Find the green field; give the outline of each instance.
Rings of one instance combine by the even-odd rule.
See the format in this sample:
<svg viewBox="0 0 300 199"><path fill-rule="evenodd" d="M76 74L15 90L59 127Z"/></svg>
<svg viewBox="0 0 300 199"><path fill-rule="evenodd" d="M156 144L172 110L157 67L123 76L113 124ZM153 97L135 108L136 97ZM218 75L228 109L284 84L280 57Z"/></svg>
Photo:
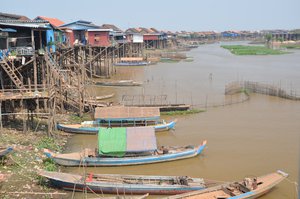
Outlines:
<svg viewBox="0 0 300 199"><path fill-rule="evenodd" d="M230 52L236 55L274 55L285 54L288 53L280 50L275 50L268 48L264 46L254 46L236 45L223 45L220 47L230 50Z"/></svg>

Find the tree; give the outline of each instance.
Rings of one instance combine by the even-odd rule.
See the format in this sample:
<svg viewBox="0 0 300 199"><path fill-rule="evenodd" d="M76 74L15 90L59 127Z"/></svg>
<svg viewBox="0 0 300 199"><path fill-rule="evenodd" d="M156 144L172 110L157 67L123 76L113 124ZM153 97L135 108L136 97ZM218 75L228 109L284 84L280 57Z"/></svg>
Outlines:
<svg viewBox="0 0 300 199"><path fill-rule="evenodd" d="M266 34L265 37L267 43L267 47L270 48L270 45L273 37L272 34L268 33L270 34Z"/></svg>

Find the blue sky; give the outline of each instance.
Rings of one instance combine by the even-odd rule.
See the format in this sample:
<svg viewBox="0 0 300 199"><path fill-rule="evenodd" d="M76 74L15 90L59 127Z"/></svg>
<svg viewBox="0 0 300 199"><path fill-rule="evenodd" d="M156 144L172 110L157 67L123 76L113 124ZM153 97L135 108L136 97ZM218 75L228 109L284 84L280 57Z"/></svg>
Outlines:
<svg viewBox="0 0 300 199"><path fill-rule="evenodd" d="M39 15L58 18L67 23L72 21L81 19L91 21L99 25L106 23L114 24L122 29L126 29L130 27L152 27L163 30L181 31L179 30L195 31L216 30L214 31L233 30L250 30L273 29L300 29L300 0L287 0L283 1L269 0L254 0L250 1L244 0L167 0L153 0L149 1L137 0L116 0L112 1L102 0L87 0L83 1L71 0L52 0L48 1L38 0L0 0L0 12L14 13L24 15L33 18Z"/></svg>

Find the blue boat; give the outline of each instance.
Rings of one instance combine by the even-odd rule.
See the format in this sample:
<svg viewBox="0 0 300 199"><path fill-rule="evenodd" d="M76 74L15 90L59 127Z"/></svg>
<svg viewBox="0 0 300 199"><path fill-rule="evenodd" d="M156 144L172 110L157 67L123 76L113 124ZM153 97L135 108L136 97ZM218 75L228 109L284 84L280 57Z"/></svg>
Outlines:
<svg viewBox="0 0 300 199"><path fill-rule="evenodd" d="M206 146L206 142L205 142L197 147L190 146L173 149L169 148L167 153L163 154L153 154L144 156L128 157L108 157L98 156L95 154L95 150L90 149L86 149L80 152L71 153L65 154L58 154L46 149L44 150L44 154L58 164L64 166L119 166L136 165L165 162L178 160L190 158L197 156L201 153Z"/></svg>
<svg viewBox="0 0 300 199"><path fill-rule="evenodd" d="M135 61L137 62L131 61L123 61L113 64L116 66L145 66L150 64L150 62L146 61Z"/></svg>
<svg viewBox="0 0 300 199"><path fill-rule="evenodd" d="M87 166L114 166L135 165L155 163L179 160L194 157L200 154L204 149L206 147L207 141L205 141L197 147L192 146L174 147L157 147L157 144L154 129L149 127L133 127L129 128L100 128L98 135L98 149L85 149L81 152L77 152L64 154L59 154L46 149L44 151L45 155L49 158L53 159L53 161L60 165L67 166L78 166L82 165Z"/></svg>
<svg viewBox="0 0 300 199"><path fill-rule="evenodd" d="M13 151L13 148L12 147L8 147L6 148L0 148L0 160L2 158Z"/></svg>
<svg viewBox="0 0 300 199"><path fill-rule="evenodd" d="M160 120L160 112L159 107L133 107L115 106L110 107L96 107L94 116L95 120L93 121L85 121L80 124L57 124L57 129L60 130L71 133L92 134L96 134L99 130L100 127L106 127L110 128L115 127L134 127L149 126L154 127L155 131L166 131L175 128L176 120L172 121L168 123L163 120Z"/></svg>
<svg viewBox="0 0 300 199"><path fill-rule="evenodd" d="M83 134L97 134L101 126L102 127L106 127L108 126L104 124L106 123L102 123L102 126L99 122L95 121L86 121L80 124L60 124L58 123L56 127L59 130L70 133ZM175 121L168 122L168 123L163 121L162 123L159 123L155 125L147 125L154 127L155 131L158 132L163 131L167 131L173 129L175 129L175 127L177 120L173 120ZM116 124L116 122L114 126L130 126L129 124L123 123L122 124L120 123ZM112 127L114 123L111 123L111 125ZM133 126L134 126L134 124L130 125Z"/></svg>
<svg viewBox="0 0 300 199"><path fill-rule="evenodd" d="M193 178L186 176L158 176L136 175L103 174L92 174L82 175L56 172L40 171L39 175L48 179L53 186L66 190L73 191L81 191L81 192L85 190L89 192L105 194L116 194L121 195L130 194L143 194L170 195L204 189L217 184L213 181L204 180L203 178Z"/></svg>

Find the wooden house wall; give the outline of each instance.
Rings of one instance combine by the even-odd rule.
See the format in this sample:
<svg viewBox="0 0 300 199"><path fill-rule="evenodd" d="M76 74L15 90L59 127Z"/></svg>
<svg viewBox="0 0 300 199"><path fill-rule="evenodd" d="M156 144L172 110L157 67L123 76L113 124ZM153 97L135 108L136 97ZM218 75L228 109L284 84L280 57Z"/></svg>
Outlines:
<svg viewBox="0 0 300 199"><path fill-rule="evenodd" d="M93 46L101 46L105 47L110 46L109 32L101 31L89 31L88 34L88 43Z"/></svg>
<svg viewBox="0 0 300 199"><path fill-rule="evenodd" d="M159 40L159 36L157 35L143 35L143 39L144 41L151 40Z"/></svg>

